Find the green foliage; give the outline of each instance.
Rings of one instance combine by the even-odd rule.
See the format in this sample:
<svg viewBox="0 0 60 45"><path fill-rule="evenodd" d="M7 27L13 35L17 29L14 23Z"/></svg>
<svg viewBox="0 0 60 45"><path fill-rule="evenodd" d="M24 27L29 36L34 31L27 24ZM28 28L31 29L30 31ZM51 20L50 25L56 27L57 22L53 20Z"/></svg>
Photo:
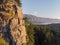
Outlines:
<svg viewBox="0 0 60 45"><path fill-rule="evenodd" d="M27 30L26 30L28 37L29 41L28 39L27 45L34 45L34 32L32 23L30 22L28 18L24 18L25 22L26 26L25 24Z"/></svg>
<svg viewBox="0 0 60 45"><path fill-rule="evenodd" d="M0 45L9 45L4 39L0 36Z"/></svg>
<svg viewBox="0 0 60 45"><path fill-rule="evenodd" d="M37 44L40 45L41 43L39 41L42 40L43 45L52 45L54 44L54 35L52 30L46 26L42 25L38 26L40 25L34 25L35 34L36 36L35 35L36 41L35 40L36 44L37 45ZM39 35L39 36L38 37L38 35ZM44 36L43 37L43 35L44 35ZM39 39L40 39L41 40L39 40ZM46 44L44 44L44 43L45 43Z"/></svg>
<svg viewBox="0 0 60 45"><path fill-rule="evenodd" d="M27 31L29 39L29 45L34 45L34 34L33 25L31 23L28 27L28 31Z"/></svg>
<svg viewBox="0 0 60 45"><path fill-rule="evenodd" d="M49 28L45 25L33 25L27 17L24 18L25 22L25 25L27 30L26 31L28 36L29 42L28 40L27 45L53 45L54 41L54 37L53 33L50 28Z"/></svg>
<svg viewBox="0 0 60 45"><path fill-rule="evenodd" d="M21 0L15 0L18 4L21 8Z"/></svg>
<svg viewBox="0 0 60 45"><path fill-rule="evenodd" d="M31 23L29 19L30 18L25 17L25 18L22 19L25 20L25 24L27 25Z"/></svg>

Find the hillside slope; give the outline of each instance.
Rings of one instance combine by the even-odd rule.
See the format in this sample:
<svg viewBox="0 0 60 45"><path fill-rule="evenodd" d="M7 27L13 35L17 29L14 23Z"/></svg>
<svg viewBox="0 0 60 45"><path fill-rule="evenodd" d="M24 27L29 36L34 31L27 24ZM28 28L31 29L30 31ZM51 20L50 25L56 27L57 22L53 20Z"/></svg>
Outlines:
<svg viewBox="0 0 60 45"><path fill-rule="evenodd" d="M60 19L53 19L49 18L39 17L29 14L24 14L24 17L26 17L30 19L33 24L41 25L42 24L47 24L56 23L60 23Z"/></svg>

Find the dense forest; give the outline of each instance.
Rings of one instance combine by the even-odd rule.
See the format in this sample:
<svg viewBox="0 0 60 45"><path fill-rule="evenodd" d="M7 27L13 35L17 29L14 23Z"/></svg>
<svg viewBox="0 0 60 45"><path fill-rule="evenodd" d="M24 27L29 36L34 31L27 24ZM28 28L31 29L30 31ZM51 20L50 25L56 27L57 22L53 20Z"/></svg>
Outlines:
<svg viewBox="0 0 60 45"><path fill-rule="evenodd" d="M27 17L23 19L25 20L26 28L27 30L26 30L27 31L27 35L28 35L28 42L27 42L27 45L57 45L58 43L57 43L57 38L56 37L60 38L58 37L58 35L56 36L57 33L56 32L55 29L57 29L56 27L58 27L59 28L59 26L58 26L59 24L57 25L57 24L50 24L50 25L33 25ZM57 31L59 30L59 29ZM55 25L55 26L54 25ZM54 27L55 27L55 28Z"/></svg>

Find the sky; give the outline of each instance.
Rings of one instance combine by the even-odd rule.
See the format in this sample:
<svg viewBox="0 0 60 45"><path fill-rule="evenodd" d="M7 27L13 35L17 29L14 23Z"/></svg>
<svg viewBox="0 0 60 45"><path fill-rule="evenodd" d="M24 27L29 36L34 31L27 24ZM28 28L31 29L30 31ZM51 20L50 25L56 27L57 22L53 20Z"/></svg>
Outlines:
<svg viewBox="0 0 60 45"><path fill-rule="evenodd" d="M38 17L42 17L51 18L55 18L60 19L60 0L22 0L22 12L25 14L30 14L34 15Z"/></svg>

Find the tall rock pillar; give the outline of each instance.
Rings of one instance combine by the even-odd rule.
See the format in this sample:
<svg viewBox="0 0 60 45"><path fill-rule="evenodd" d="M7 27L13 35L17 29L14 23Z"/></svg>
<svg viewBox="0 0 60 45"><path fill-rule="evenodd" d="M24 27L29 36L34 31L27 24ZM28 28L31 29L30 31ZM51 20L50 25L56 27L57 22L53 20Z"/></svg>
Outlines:
<svg viewBox="0 0 60 45"><path fill-rule="evenodd" d="M2 23L0 28L2 36L6 39L5 40L9 42L10 44L11 45L24 45L22 44L26 43L26 33L25 24L23 18L23 14L21 8L22 7L19 7L17 3L16 4L15 0L0 0L0 19L1 21L0 22Z"/></svg>

